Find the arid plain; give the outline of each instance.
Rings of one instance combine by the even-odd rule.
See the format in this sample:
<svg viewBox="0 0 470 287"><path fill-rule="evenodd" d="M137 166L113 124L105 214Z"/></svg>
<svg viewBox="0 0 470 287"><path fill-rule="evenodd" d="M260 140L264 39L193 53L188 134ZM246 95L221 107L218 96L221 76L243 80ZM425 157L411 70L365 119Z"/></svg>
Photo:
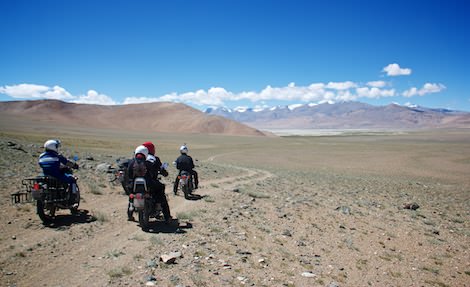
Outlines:
<svg viewBox="0 0 470 287"><path fill-rule="evenodd" d="M368 133L330 136L288 137L236 136L130 132L119 130L64 126L55 131L40 124L25 123L2 118L0 126L0 196L0 281L2 286L319 286L470 286L470 129L391 133ZM117 158L130 157L134 147L146 140L152 140L162 161L171 163L178 155L178 146L186 142L196 163L202 187L196 192L203 198L189 201L170 192L176 170L171 166L169 177L164 179L174 222L169 227L156 222L150 232L143 232L136 222L127 222L125 210L127 199L119 185L110 181L111 174L97 171L96 167L103 162L115 167ZM37 160L43 142L50 137L62 139L64 155L79 157L80 170L76 172L82 192L82 216L72 217L65 211L54 226L44 226L35 213L35 203L15 205L11 203L9 194L21 188L21 178L35 176L39 171ZM177 251L181 254L172 265L160 261L161 255Z"/></svg>

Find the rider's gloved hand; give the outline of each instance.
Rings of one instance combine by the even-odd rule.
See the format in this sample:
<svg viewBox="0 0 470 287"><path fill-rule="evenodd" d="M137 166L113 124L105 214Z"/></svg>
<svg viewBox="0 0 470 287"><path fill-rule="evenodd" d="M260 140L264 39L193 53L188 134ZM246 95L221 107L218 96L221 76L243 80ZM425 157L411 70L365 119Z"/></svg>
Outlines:
<svg viewBox="0 0 470 287"><path fill-rule="evenodd" d="M76 163L74 163L73 168L74 169L79 169L79 165Z"/></svg>

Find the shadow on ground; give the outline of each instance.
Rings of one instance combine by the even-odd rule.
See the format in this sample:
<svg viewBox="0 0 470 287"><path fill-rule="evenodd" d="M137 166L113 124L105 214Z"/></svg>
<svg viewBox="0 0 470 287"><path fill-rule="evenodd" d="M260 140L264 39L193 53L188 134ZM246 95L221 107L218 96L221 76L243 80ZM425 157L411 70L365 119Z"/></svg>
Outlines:
<svg viewBox="0 0 470 287"><path fill-rule="evenodd" d="M205 197L206 197L205 195L203 196L196 194L190 194L186 197L185 198L185 199L190 200L200 200L204 198Z"/></svg>
<svg viewBox="0 0 470 287"><path fill-rule="evenodd" d="M80 209L75 214L63 215L57 215L52 219L50 221L43 223L44 226L52 228L58 228L71 226L73 224L80 224L89 223L93 222L97 220L94 216L90 215L88 210Z"/></svg>
<svg viewBox="0 0 470 287"><path fill-rule="evenodd" d="M190 222L180 223L178 219L172 219L170 223L166 223L163 221L153 221L149 222L148 228L144 230L145 232L152 233L170 233L183 234L187 232L186 229L190 229L193 227L191 223Z"/></svg>

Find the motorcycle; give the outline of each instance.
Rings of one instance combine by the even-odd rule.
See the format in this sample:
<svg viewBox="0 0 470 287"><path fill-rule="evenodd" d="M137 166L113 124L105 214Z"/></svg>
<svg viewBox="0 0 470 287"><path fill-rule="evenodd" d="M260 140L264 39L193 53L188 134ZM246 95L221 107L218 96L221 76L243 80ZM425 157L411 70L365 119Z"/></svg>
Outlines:
<svg viewBox="0 0 470 287"><path fill-rule="evenodd" d="M141 177L134 178L134 181L132 187L132 191L129 195L128 218L133 218L133 213L136 212L138 213L138 218L139 224L142 230L147 230L150 222L150 218L163 219L161 203L157 202L148 189L147 184L145 178Z"/></svg>
<svg viewBox="0 0 470 287"><path fill-rule="evenodd" d="M77 184L75 196L72 195L71 186L53 177L41 175L34 178L23 179L22 183L26 188L26 190L36 202L37 214L43 223L50 223L55 217L56 211L63 209L69 209L72 214L77 214L80 198L80 194L78 186ZM71 167L66 167L65 169L67 173L72 173Z"/></svg>
<svg viewBox="0 0 470 287"><path fill-rule="evenodd" d="M117 179L120 183L124 190L126 195L130 194L129 188L128 188L127 184L129 180L127 172L128 165L131 160L132 159L125 159L123 160L119 159L118 161L117 159L118 168L116 172L115 171L115 176L113 180L112 181L116 180Z"/></svg>
<svg viewBox="0 0 470 287"><path fill-rule="evenodd" d="M193 179L191 173L190 173L186 171L181 171L179 175L178 174L179 184L178 182L179 187L183 192L185 199L189 199L192 194L194 187Z"/></svg>

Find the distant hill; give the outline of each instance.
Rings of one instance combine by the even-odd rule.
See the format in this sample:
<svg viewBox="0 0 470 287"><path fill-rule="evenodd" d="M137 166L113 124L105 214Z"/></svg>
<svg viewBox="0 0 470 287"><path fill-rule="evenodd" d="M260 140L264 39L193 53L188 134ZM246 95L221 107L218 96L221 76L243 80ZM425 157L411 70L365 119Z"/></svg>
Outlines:
<svg viewBox="0 0 470 287"><path fill-rule="evenodd" d="M407 129L434 128L460 128L465 127L470 128L470 113L441 109L434 109L416 106L416 107L401 106L396 104L392 104L385 106L375 106L358 102L343 102L343 103L315 105L311 104L268 108L261 110L246 109L242 110L231 110L223 108L207 109L206 114L222 116L248 125L258 129L368 129L372 128Z"/></svg>
<svg viewBox="0 0 470 287"><path fill-rule="evenodd" d="M69 103L55 100L39 100L37 101L20 101L0 102L0 113L2 117L2 121L9 120L33 121L35 123L59 124L63 126L72 126L86 128L108 128L125 130L182 133L197 133L260 136L265 134L256 129L226 118L214 115L209 115L183 104L166 102L110 106Z"/></svg>

